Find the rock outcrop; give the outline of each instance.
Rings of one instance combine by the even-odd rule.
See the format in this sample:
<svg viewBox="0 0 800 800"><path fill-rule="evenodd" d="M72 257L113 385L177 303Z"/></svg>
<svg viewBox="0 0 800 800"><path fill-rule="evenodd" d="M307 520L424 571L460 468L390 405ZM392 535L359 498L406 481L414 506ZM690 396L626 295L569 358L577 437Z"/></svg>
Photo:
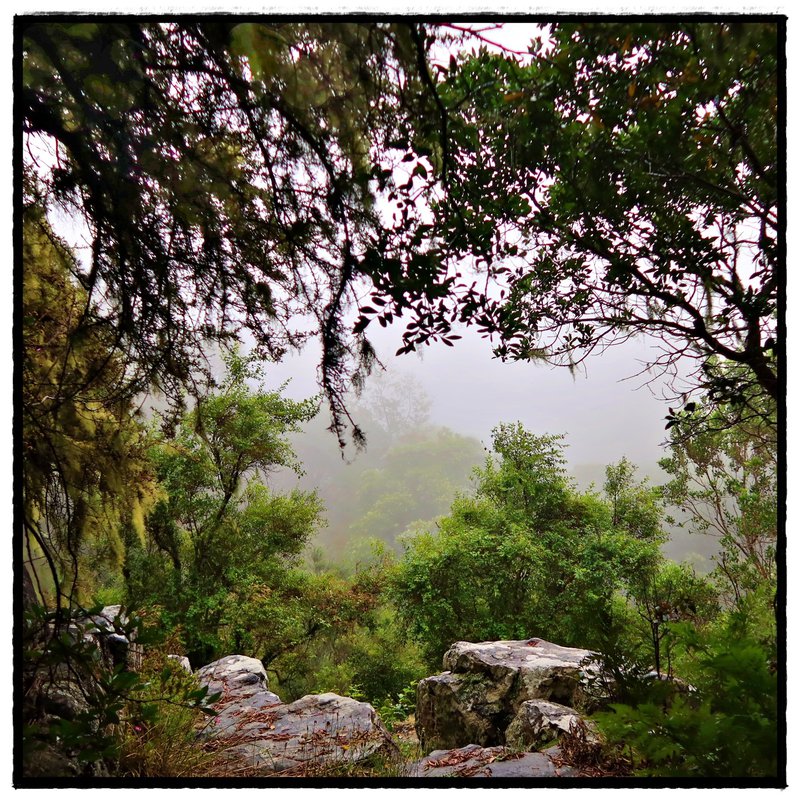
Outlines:
<svg viewBox="0 0 800 800"><path fill-rule="evenodd" d="M62 630L75 644L96 649L108 670L123 664L128 669L135 670L141 667L142 649L135 641L137 631L120 632L128 626L129 619L122 613L120 605L105 606L98 615L76 618ZM86 668L79 663L64 663L43 673L41 683L41 701L46 712L53 716L71 720L88 710L88 702L82 681L90 682L89 676L82 674ZM53 635L52 625L48 635Z"/></svg>
<svg viewBox="0 0 800 800"><path fill-rule="evenodd" d="M448 650L443 659L444 673L419 682L417 696L417 732L423 749L451 749L473 744L489 747L506 744L506 731L526 701L546 700L580 710L589 710L592 700L586 690L589 677L599 669L592 651L561 646L536 638L525 640L475 643L457 642ZM522 729L521 721L515 728Z"/></svg>
<svg viewBox="0 0 800 800"><path fill-rule="evenodd" d="M255 658L241 655L229 655L197 670L196 677L201 685L207 687L209 695L221 693L223 701L234 700L240 701L254 694L267 693L276 704L281 702L279 696L267 691L268 680L266 671L261 661Z"/></svg>
<svg viewBox="0 0 800 800"><path fill-rule="evenodd" d="M370 704L331 693L308 695L288 704L269 689L267 672L260 660L242 655L229 655L193 672L200 686L206 687L216 713L199 734L203 746L215 750L231 776L298 776L331 775L333 770L379 755L395 761L403 775L414 778L452 777L537 778L576 777L579 772L567 765L554 741L576 729L587 743L596 741L596 730L579 713L590 710L595 699L587 690L600 669L592 651L563 647L538 639L476 643L456 642L443 657L444 673L419 681L417 696L416 730L425 758L400 767L400 750ZM142 657L134 632L116 607L107 607L98 615L71 623L67 633L87 649L98 648L107 665L136 663ZM88 707L79 686L63 664L40 693L47 718L75 719ZM79 766L53 746L27 774L77 775ZM185 657L170 654L169 658L189 674L192 668ZM84 774L103 775L101 762L82 769Z"/></svg>
<svg viewBox="0 0 800 800"><path fill-rule="evenodd" d="M137 632L118 605L105 606L99 614L76 616L57 627L49 621L33 635L31 644L34 650L52 648L52 637L61 637L68 653L60 662L53 664L45 659L41 667L35 658L25 665L25 683L32 688L23 701L23 716L40 737L51 729L50 741L40 739L36 749L23 754L23 774L27 777L109 777L108 767L101 759L78 758L78 750L68 748L61 738L52 737L52 727L80 721L78 726L96 731L99 723L92 715L91 690L96 687L97 658L108 671L120 665L132 670L141 669L142 647L136 641Z"/></svg>
<svg viewBox="0 0 800 800"><path fill-rule="evenodd" d="M129 626L129 618L124 614L120 605L111 605L103 608L99 614L88 617L87 623L107 663L111 666L124 665L126 669L137 671L141 669L143 653L142 646L136 643L137 630L122 631Z"/></svg>
<svg viewBox="0 0 800 800"><path fill-rule="evenodd" d="M221 697L214 707L218 714L206 728L206 735L218 741L225 758L236 764L238 770L263 775L292 775L313 774L315 769L360 761L376 753L395 754L398 748L370 705L331 693L306 696L286 705L268 689L266 672L258 660L237 655L224 658L197 671L200 684L207 686L210 694L221 692Z"/></svg>

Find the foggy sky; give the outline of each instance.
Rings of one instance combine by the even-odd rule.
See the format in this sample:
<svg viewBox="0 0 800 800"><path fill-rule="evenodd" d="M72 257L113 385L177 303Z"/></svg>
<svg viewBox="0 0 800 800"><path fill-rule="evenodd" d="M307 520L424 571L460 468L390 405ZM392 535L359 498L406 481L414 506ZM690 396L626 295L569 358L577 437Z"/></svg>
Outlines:
<svg viewBox="0 0 800 800"><path fill-rule="evenodd" d="M447 426L458 433L475 436L488 446L491 429L501 422L520 422L535 435L564 433L567 446L566 454L571 467L583 464L610 464L625 456L648 472L655 467L657 460L666 454L660 445L664 440L667 403L654 394L661 382L650 388L641 386L644 378L625 379L641 370L640 360L655 357L651 346L644 339L613 347L601 355L592 355L573 377L566 368L554 368L538 362L503 362L492 357L490 344L470 328L458 329L463 337L450 348L438 342L422 349L422 354L393 355L400 345L401 327L396 325L383 329L373 325L366 331L389 374L400 372L417 380L432 400L431 423ZM316 376L320 350L316 342L310 343L300 355L288 355L281 364L270 364L265 372L268 386L273 387L290 378L286 394L299 399L319 392Z"/></svg>

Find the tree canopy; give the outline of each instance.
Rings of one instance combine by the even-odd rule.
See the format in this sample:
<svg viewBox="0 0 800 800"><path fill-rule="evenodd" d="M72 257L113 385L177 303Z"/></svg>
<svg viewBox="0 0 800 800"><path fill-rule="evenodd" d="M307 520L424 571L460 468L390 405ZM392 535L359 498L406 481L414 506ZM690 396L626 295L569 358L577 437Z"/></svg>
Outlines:
<svg viewBox="0 0 800 800"><path fill-rule="evenodd" d="M430 197L435 216L430 233L445 299L432 301L428 317L407 327L404 349L413 349L457 319L498 337L495 352L504 359L542 358L572 367L591 352L642 333L655 337L662 351L650 366L670 369L687 356L696 361L690 389L703 388L719 401L753 394L777 399L777 338L779 243L778 87L779 45L775 23L669 23L649 21L617 23L596 22L555 24L532 46L529 60L483 49L453 60L436 88L448 113L449 171ZM451 266L473 258L476 282L469 284ZM406 287L384 287L399 309ZM725 363L743 366L733 382Z"/></svg>
<svg viewBox="0 0 800 800"><path fill-rule="evenodd" d="M455 324L466 323L495 338L495 353L506 359L542 358L572 367L590 352L641 333L655 334L664 350L650 366L673 367L680 356L697 359L692 384L725 401L753 392L777 399L779 268L779 26L768 22L554 23L531 47L530 57L464 48L480 39L447 25L369 22L125 21L60 23L31 19L22 21L23 82L20 102L25 133L56 147L52 166L37 165L46 196L74 206L85 216L92 238L91 256L75 275L100 305L145 380L165 385L198 380L199 345L207 338L226 339L246 327L264 352L276 357L315 334L324 345L320 377L339 437L351 423L344 396L375 360L365 329L376 319L383 326L405 317L403 353L437 340L453 345ZM732 383L725 363L743 366ZM347 309L361 308L354 327Z"/></svg>
<svg viewBox="0 0 800 800"><path fill-rule="evenodd" d="M632 472L617 464L616 500L592 493L578 494L571 484L564 467L562 436L535 436L518 424L502 424L493 431L492 452L482 469L475 470L476 490L473 495L456 497L449 515L404 537L406 549L392 584L400 614L435 664L452 642L460 640L521 639L535 634L558 642L593 647L614 644L625 612L615 597L616 590L632 591L635 578L651 574L658 565L661 515L652 513L654 489L634 485ZM631 529L617 514L619 496L627 497L631 516L641 515L652 523L648 529Z"/></svg>
<svg viewBox="0 0 800 800"><path fill-rule="evenodd" d="M229 339L244 328L250 331L263 353L276 357L314 333L323 341L321 380L334 411L334 428L342 432L343 397L353 373L371 366L373 353L365 338L348 336L344 318L358 264L367 244L379 238L391 249L392 227L384 225L374 207L375 183L391 184L391 170L380 159L397 148L404 154L407 118L427 119L426 108L436 100L427 71L425 34L415 24L363 23L147 22L143 21L62 23L29 19L20 24L23 70L20 104L25 134L55 148L51 164L28 148L26 161L44 184L44 195L76 209L86 220L92 240L90 259L75 269L76 279L98 300L131 358L142 370L140 387L153 380L163 388L197 381L203 339Z"/></svg>
<svg viewBox="0 0 800 800"><path fill-rule="evenodd" d="M724 405L709 411L699 408L692 413L705 419L699 432L691 417L683 418L671 429L669 455L658 463L671 478L664 488L664 499L688 515L693 529L719 539L719 549L717 570L730 596L737 601L760 586L773 585L777 572L776 558L778 539L778 448L773 426L756 417L731 426L728 408Z"/></svg>

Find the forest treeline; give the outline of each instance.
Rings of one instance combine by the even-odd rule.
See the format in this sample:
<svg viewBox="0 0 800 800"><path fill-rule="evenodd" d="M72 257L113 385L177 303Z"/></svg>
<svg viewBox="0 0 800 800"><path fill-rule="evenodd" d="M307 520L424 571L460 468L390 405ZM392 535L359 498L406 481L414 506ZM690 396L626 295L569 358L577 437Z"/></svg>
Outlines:
<svg viewBox="0 0 800 800"><path fill-rule="evenodd" d="M26 17L16 24L24 131L31 146L20 168L21 502L17 556L25 610L20 639L25 665L18 674L25 758L56 741L88 762L105 759L119 775L153 775L151 757L166 741L190 743L193 714L207 711L203 692L170 690L167 654L187 655L194 668L234 652L258 657L284 700L326 690L369 700L389 723L413 711L411 684L436 670L452 642L536 637L598 651L617 680L617 702L599 717L605 735L644 775L775 776L779 773L778 470L780 328L777 22L565 23L548 27L526 58L482 46L482 34L422 23L52 21ZM562 436L536 434L499 414L488 452L471 439L426 424L400 386L387 406L352 403L377 361L366 331L403 320L403 353L435 342L457 347L459 323L492 335L498 357L576 365L593 351L641 333L658 337L663 349L653 369L694 365L668 417L663 486L651 486L626 459L607 466L604 485L580 492L566 472ZM269 475L281 467L326 481L325 463L300 462L292 446L321 418L343 445L347 433L370 453L362 427L385 440L382 459L362 472L358 490L338 491L347 514L312 490L277 489ZM120 603L152 645L142 676L105 668L67 634L77 614ZM321 395L298 402L264 386L270 363L313 335L322 342ZM87 710L71 720L53 719L37 700L44 676L65 666L87 670ZM719 538L715 568L705 575L662 556L666 525L677 514L691 531ZM328 518L344 537L374 542L338 562L315 544ZM84 218L92 244L80 255L53 229L52 210ZM691 684L692 694L665 702L652 672ZM224 374L214 376L207 355L223 352ZM150 394L164 399L157 414L142 411ZM236 343L246 331L256 344L250 353Z"/></svg>

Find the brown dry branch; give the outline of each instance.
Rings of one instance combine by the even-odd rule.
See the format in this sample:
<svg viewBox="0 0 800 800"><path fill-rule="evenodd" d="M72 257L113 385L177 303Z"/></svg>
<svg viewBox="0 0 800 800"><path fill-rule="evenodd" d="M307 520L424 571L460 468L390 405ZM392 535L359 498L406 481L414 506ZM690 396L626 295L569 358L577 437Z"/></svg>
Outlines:
<svg viewBox="0 0 800 800"><path fill-rule="evenodd" d="M621 777L630 776L632 769L631 762L620 752L589 736L589 730L585 721L578 719L571 723L569 733L562 736L559 742L560 754L551 756L551 760L558 767L570 766L579 771L580 777Z"/></svg>

